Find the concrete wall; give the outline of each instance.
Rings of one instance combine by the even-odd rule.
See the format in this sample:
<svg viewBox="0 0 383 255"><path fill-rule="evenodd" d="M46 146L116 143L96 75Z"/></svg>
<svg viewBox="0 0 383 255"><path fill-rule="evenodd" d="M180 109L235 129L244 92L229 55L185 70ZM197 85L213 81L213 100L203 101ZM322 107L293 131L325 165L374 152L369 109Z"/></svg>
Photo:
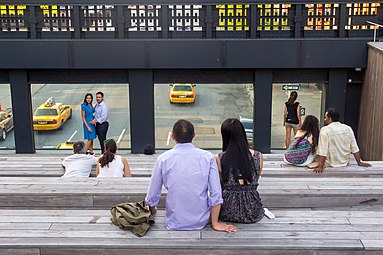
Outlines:
<svg viewBox="0 0 383 255"><path fill-rule="evenodd" d="M358 134L359 146L364 160L383 160L383 123L382 119L383 113L383 43L368 43L368 62L362 92L360 112Z"/></svg>

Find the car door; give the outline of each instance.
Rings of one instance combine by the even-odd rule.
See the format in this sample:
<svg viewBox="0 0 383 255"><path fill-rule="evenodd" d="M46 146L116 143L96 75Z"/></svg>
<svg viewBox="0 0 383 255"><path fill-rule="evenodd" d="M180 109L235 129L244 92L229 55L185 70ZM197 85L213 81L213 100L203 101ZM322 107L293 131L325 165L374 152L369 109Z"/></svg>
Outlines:
<svg viewBox="0 0 383 255"><path fill-rule="evenodd" d="M5 125L6 123L6 116L5 114L7 113L3 112L0 112L0 131L2 131L2 129L3 125L6 132L7 130L7 129Z"/></svg>
<svg viewBox="0 0 383 255"><path fill-rule="evenodd" d="M64 107L63 105L63 113L61 113L65 116L63 116L66 122L68 120L70 113L70 111L69 106L65 105Z"/></svg>
<svg viewBox="0 0 383 255"><path fill-rule="evenodd" d="M58 108L61 121L64 123L66 120L65 111L63 110L65 110L63 105L60 105Z"/></svg>
<svg viewBox="0 0 383 255"><path fill-rule="evenodd" d="M1 117L4 122L3 121L4 127L7 133L12 127L12 122L10 118L12 116L7 113L3 113L3 115Z"/></svg>
<svg viewBox="0 0 383 255"><path fill-rule="evenodd" d="M7 131L11 130L14 126L13 121L13 115L14 114L10 113L8 115L7 127Z"/></svg>

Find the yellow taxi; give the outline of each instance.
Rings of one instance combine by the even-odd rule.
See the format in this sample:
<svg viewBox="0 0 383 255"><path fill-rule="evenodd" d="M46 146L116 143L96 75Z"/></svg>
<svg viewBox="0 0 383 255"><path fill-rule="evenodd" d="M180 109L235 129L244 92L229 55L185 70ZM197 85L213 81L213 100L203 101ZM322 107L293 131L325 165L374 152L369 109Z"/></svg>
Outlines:
<svg viewBox="0 0 383 255"><path fill-rule="evenodd" d="M60 103L56 103L54 99L51 97L44 103L39 106L34 113L33 118L33 126L34 130L42 131L45 130L52 130L61 129L65 122L72 117L72 110L71 106Z"/></svg>
<svg viewBox="0 0 383 255"><path fill-rule="evenodd" d="M195 85L191 84L185 84L175 83L177 84L173 84L169 85L171 86L169 97L170 103L194 103L196 95L195 90Z"/></svg>

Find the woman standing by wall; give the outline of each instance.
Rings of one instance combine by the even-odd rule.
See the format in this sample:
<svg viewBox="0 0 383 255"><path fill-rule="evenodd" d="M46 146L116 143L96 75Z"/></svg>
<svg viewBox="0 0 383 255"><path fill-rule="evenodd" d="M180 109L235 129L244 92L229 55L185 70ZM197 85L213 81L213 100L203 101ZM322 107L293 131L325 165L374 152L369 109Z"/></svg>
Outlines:
<svg viewBox="0 0 383 255"><path fill-rule="evenodd" d="M290 96L287 102L285 102L284 115L284 124L286 131L285 148L288 148L291 138L291 131L293 128L294 136L300 128L301 124L300 108L300 104L296 100L298 96L297 92L293 91L294 92L291 92Z"/></svg>

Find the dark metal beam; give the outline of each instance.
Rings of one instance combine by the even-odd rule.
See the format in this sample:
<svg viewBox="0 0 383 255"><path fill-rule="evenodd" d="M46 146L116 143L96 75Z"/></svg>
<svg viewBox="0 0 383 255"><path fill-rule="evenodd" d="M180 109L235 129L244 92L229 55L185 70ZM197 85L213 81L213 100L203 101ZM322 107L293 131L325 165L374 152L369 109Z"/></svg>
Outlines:
<svg viewBox="0 0 383 255"><path fill-rule="evenodd" d="M368 39L350 39L318 39L314 40L290 39L269 40L253 39L246 40L236 39L227 40L207 39L202 40L190 39L178 40L174 39L164 40L52 40L0 40L1 57L8 61L0 61L0 69L142 69L146 68L153 69L198 69L231 68L242 69L267 68L271 69L286 68L366 68L367 60L367 45Z"/></svg>
<svg viewBox="0 0 383 255"><path fill-rule="evenodd" d="M340 115L340 121L344 121L345 115L346 96L347 74L347 70L345 69L329 69L328 87L326 105L326 109L330 107L335 108L339 111Z"/></svg>
<svg viewBox="0 0 383 255"><path fill-rule="evenodd" d="M153 72L152 70L129 70L129 101L130 105L131 149L131 153L143 153L143 149L146 144L150 144L155 145L155 133L154 110L154 95Z"/></svg>
<svg viewBox="0 0 383 255"><path fill-rule="evenodd" d="M254 121L253 136L253 145L255 149L263 153L270 153L271 131L271 121L272 99L272 91L273 75L272 70L256 70L254 78L254 98L253 117Z"/></svg>
<svg viewBox="0 0 383 255"><path fill-rule="evenodd" d="M10 71L9 76L11 88L11 92L12 104L14 119L14 130L16 153L35 153L35 147L33 127L33 118L31 93L30 84L28 83L27 72L24 70L13 70L15 71Z"/></svg>

